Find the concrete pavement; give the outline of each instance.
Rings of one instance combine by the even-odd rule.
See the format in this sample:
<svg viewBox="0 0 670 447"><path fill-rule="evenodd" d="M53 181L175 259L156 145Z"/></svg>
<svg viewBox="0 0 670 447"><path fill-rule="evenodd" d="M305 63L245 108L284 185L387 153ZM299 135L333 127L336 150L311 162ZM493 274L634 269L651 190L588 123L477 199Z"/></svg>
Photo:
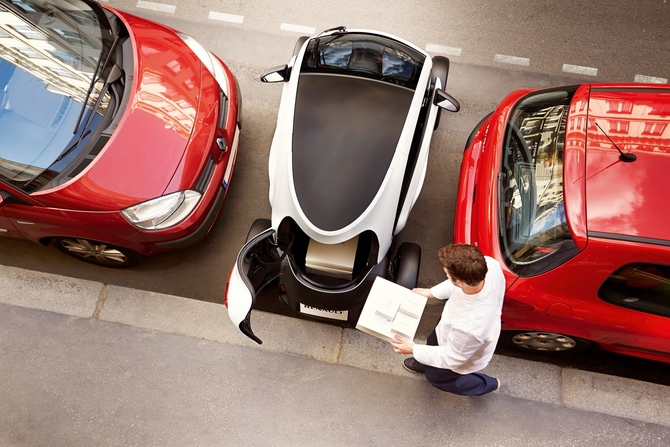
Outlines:
<svg viewBox="0 0 670 447"><path fill-rule="evenodd" d="M259 346L247 340L230 323L223 305L194 300L0 265L0 311L27 312L26 308L70 317L68 321L80 321L115 323L148 333L171 334L232 347L242 347L244 352L256 350L311 359L325 365L338 365L381 374L379 380L405 380L429 394L432 389L423 378L405 371L401 365L401 357L395 354L387 343L354 329L348 329L256 311L252 315L252 325L264 344ZM496 355L484 372L500 379L503 384L499 394L513 398L574 410L595 413L670 428L670 387ZM432 399L443 394L435 390ZM49 336L58 337L60 333L56 330ZM7 346L0 337L0 347ZM0 357L0 363L9 359Z"/></svg>

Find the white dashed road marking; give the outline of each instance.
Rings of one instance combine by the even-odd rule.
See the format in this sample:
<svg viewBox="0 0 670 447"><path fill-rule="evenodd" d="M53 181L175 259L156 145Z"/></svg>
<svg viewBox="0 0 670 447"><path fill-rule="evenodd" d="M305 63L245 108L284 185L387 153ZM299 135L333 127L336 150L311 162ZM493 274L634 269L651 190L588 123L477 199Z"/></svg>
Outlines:
<svg viewBox="0 0 670 447"><path fill-rule="evenodd" d="M316 34L315 33L315 28L311 27L297 25L285 23L281 23L280 28L281 30L307 34L312 35Z"/></svg>
<svg viewBox="0 0 670 447"><path fill-rule="evenodd" d="M457 48L438 45L432 44L426 44L426 51L428 52L451 56L461 56L462 48Z"/></svg>
<svg viewBox="0 0 670 447"><path fill-rule="evenodd" d="M520 57L497 54L494 57L494 61L497 62L517 65L526 66L530 66L530 59Z"/></svg>
<svg viewBox="0 0 670 447"><path fill-rule="evenodd" d="M210 11L208 17L209 19L223 21L233 23L239 23L239 24L243 23L244 16L230 14L212 11Z"/></svg>
<svg viewBox="0 0 670 447"><path fill-rule="evenodd" d="M668 79L664 78L647 76L637 74L635 78L634 82L639 83L649 83L664 84L668 83Z"/></svg>
<svg viewBox="0 0 670 447"><path fill-rule="evenodd" d="M568 64L563 64L562 72L571 73L586 75L591 76L597 76L598 69L597 68L581 66Z"/></svg>
<svg viewBox="0 0 670 447"><path fill-rule="evenodd" d="M171 5L160 3L145 1L139 0L136 6L139 8L151 10L161 12L173 14L175 13L176 7L175 5Z"/></svg>
<svg viewBox="0 0 670 447"><path fill-rule="evenodd" d="M136 5L137 8L172 14L176 12L176 6L163 3L149 1L139 0ZM449 56L461 56L462 52L462 48L452 47L435 44L427 44L425 48L426 52ZM598 73L598 68L567 64L563 64L562 69L563 72L591 76L595 77ZM244 16L213 11L209 11L208 19L240 24L244 23ZM526 58L499 54L495 54L493 60L495 62L530 67L530 59ZM280 30L305 34L310 35L314 35L317 30L313 27L304 26L286 23L281 23ZM633 82L640 83L667 84L669 79L657 77L636 74ZM111 0L98 0L108 4Z"/></svg>

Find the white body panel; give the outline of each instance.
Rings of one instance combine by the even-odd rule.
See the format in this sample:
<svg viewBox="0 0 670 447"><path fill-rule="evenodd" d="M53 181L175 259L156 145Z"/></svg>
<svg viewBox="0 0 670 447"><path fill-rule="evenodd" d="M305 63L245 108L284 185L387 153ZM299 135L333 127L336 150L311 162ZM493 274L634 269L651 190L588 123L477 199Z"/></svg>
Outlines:
<svg viewBox="0 0 670 447"><path fill-rule="evenodd" d="M432 59L421 49L397 37L382 33L372 32L400 41L426 56L414 97L393 158L383 183L370 205L358 218L346 227L333 231L324 231L310 222L300 208L294 187L291 156L292 152L293 124L298 82L300 76L299 65L303 58L309 40L305 42L297 55L292 58L289 66L293 67L289 81L284 83L276 128L271 147L268 167L270 184L269 199L272 210L272 226L276 229L284 217L290 216L310 238L325 244L341 243L367 230L371 230L376 234L380 244L378 262L386 255L392 243L392 239L405 225L409 214L419 195L425 176L432 131L437 113L437 106L431 104L426 126L429 126L420 149L417 165L396 228L393 228L408 156L426 89L431 81ZM370 32L365 30L348 30L348 32Z"/></svg>

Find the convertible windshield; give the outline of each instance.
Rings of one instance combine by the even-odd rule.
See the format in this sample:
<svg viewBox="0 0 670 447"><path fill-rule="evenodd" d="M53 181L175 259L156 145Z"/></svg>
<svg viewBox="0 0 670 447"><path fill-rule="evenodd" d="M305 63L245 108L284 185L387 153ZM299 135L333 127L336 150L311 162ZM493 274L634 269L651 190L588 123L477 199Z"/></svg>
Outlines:
<svg viewBox="0 0 670 447"><path fill-rule="evenodd" d="M101 76L94 77L100 62L109 50L113 38L106 18L97 5L95 10L89 4L79 0L29 0L15 1L0 0L0 136L0 178L20 189L24 189L57 161L63 152L85 136L84 124L95 125L109 104L109 93L100 94L102 82ZM100 102L94 116L89 116L99 98ZM92 83L91 95L87 96Z"/></svg>
<svg viewBox="0 0 670 447"><path fill-rule="evenodd" d="M505 135L501 171L499 178L499 218L501 246L505 261L512 271L523 276L532 276L554 268L576 254L577 249L571 237L566 218L563 189L563 159L566 122L573 90L560 90L530 94L520 101L511 112Z"/></svg>

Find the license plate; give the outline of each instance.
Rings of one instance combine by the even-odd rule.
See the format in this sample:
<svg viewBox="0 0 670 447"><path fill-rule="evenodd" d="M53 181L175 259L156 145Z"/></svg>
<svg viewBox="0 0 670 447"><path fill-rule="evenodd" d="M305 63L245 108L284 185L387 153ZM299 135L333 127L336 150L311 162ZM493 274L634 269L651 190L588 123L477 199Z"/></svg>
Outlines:
<svg viewBox="0 0 670 447"><path fill-rule="evenodd" d="M319 317L344 321L348 320L348 310L328 310L320 309L305 305L300 302L300 312L306 314Z"/></svg>

